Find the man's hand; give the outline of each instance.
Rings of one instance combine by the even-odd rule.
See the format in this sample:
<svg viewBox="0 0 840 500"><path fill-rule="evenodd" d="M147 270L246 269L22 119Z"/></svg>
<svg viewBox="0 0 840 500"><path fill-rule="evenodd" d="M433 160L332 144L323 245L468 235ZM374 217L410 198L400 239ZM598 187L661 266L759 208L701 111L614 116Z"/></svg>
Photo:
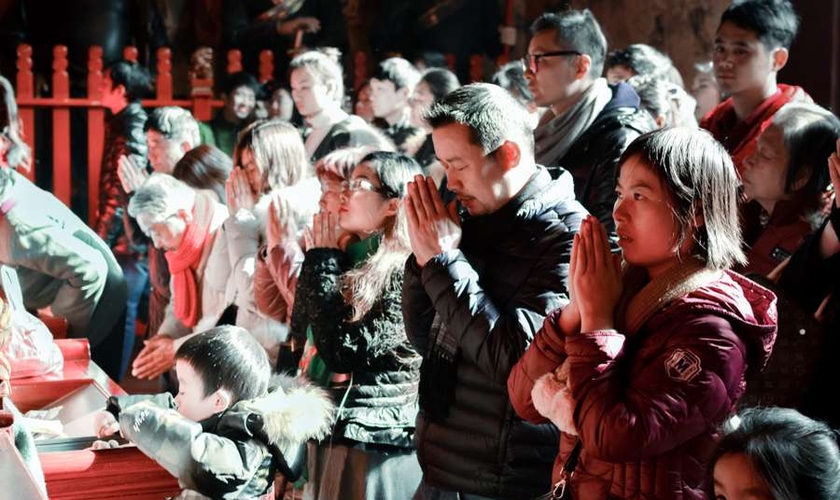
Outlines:
<svg viewBox="0 0 840 500"><path fill-rule="evenodd" d="M133 363L132 368L132 375L140 379L151 379L159 376L176 365L175 364L175 352L174 341L171 337L159 334L151 339L144 342L144 347Z"/></svg>
<svg viewBox="0 0 840 500"><path fill-rule="evenodd" d="M424 266L430 259L446 251L458 248L462 233L460 222L454 202L447 208L443 204L434 182L433 178L417 175L414 181L408 183L408 193L404 202L408 224L408 230L412 251L420 267Z"/></svg>
<svg viewBox="0 0 840 500"><path fill-rule="evenodd" d="M252 190L246 174L244 170L240 168L235 168L231 170L230 175L226 183L226 193L228 209L231 214L235 214L241 208L251 211L256 203L256 198Z"/></svg>
<svg viewBox="0 0 840 500"><path fill-rule="evenodd" d="M279 35L292 35L299 31L303 31L306 33L317 33L321 28L321 23L316 17L300 17L277 23L277 30Z"/></svg>
<svg viewBox="0 0 840 500"><path fill-rule="evenodd" d="M135 164L129 156L123 155L118 160L118 167L117 174L126 193L132 193L142 186L149 177L148 172L143 168Z"/></svg>

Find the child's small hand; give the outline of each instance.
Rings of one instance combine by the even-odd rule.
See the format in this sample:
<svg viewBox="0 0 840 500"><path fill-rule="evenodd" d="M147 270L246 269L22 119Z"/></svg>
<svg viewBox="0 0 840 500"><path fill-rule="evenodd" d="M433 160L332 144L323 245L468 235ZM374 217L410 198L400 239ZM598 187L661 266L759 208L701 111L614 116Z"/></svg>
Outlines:
<svg viewBox="0 0 840 500"><path fill-rule="evenodd" d="M102 438L116 434L120 432L119 424L112 413L108 411L102 410L95 415L94 420L94 430L96 437Z"/></svg>
<svg viewBox="0 0 840 500"><path fill-rule="evenodd" d="M93 450L111 449L120 447L120 443L113 439L111 440L97 440L92 443L91 448Z"/></svg>

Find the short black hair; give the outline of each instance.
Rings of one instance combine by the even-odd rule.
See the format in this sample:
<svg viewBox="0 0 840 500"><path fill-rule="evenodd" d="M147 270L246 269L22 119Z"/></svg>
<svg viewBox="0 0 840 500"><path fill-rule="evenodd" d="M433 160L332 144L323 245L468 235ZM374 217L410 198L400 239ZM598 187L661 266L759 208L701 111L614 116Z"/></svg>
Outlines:
<svg viewBox="0 0 840 500"><path fill-rule="evenodd" d="M735 0L722 14L720 23L729 22L741 28L755 32L758 38L766 49L770 50L781 47L789 50L798 31L799 19L790 1L786 0Z"/></svg>
<svg viewBox="0 0 840 500"><path fill-rule="evenodd" d="M271 370L267 354L264 349L248 331L240 327L227 325L216 327L195 335L184 342L176 353L175 358L188 362L202 381L206 397L221 389L230 391L234 403L243 400L253 399L265 395L267 391Z"/></svg>
<svg viewBox="0 0 840 500"><path fill-rule="evenodd" d="M254 92L255 96L259 94L261 86L255 77L249 73L242 71L239 72L231 73L224 78L220 89L225 95L229 95L242 86L250 88Z"/></svg>
<svg viewBox="0 0 840 500"><path fill-rule="evenodd" d="M434 97L434 101L437 102L451 92L460 87L460 83L456 75L447 69L443 68L433 68L424 72L421 77L420 81L425 82L429 87Z"/></svg>
<svg viewBox="0 0 840 500"><path fill-rule="evenodd" d="M130 102L142 99L151 91L152 85L151 76L146 68L136 63L123 60L119 60L108 67L107 71L110 76L113 87L120 85L124 85L126 98Z"/></svg>
<svg viewBox="0 0 840 500"><path fill-rule="evenodd" d="M805 416L793 409L774 407L746 409L726 422L723 427L723 435L709 464L712 474L719 459L725 455L741 454L745 456L770 492L772 498L781 499L835 500L840 489L840 450L838 450L837 435L828 425Z"/></svg>
<svg viewBox="0 0 840 500"><path fill-rule="evenodd" d="M599 77L603 71L607 48L607 41L595 16L589 9L577 10L570 10L559 13L544 13L533 22L530 29L532 36L540 32L554 30L559 44L570 50L575 50L590 57L592 61L589 74L593 78Z"/></svg>
<svg viewBox="0 0 840 500"><path fill-rule="evenodd" d="M489 154L496 150L508 139L518 144L522 153L534 152L533 131L529 125L527 110L510 93L496 85L484 83L474 83L455 90L431 107L425 117L433 129L456 123L466 125L470 130L473 143L481 146L485 154Z"/></svg>
<svg viewBox="0 0 840 500"><path fill-rule="evenodd" d="M530 90L524 74L524 69L522 65L519 61L510 61L503 66L492 76L492 82L508 91L515 98L522 104L526 105L534 100L533 94Z"/></svg>
<svg viewBox="0 0 840 500"><path fill-rule="evenodd" d="M648 77L669 79L671 71L675 71L672 60L665 54L651 46L639 43L640 44L632 44L623 49L616 50L609 53L606 60L605 67L608 70L613 67L621 65L625 66L631 70L634 76L639 75ZM684 82L673 82L682 86Z"/></svg>
<svg viewBox="0 0 840 500"><path fill-rule="evenodd" d="M412 90L419 80L420 75L416 68L408 61L402 58L396 57L392 57L380 62L377 66L371 78L383 81L391 81L394 85L395 91L406 87Z"/></svg>

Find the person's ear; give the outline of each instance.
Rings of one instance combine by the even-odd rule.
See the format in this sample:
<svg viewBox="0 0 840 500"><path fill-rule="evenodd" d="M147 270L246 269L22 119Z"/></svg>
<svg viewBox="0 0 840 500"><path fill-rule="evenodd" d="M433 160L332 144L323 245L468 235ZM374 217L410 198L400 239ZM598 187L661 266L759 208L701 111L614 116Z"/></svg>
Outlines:
<svg viewBox="0 0 840 500"><path fill-rule="evenodd" d="M187 141L183 141L182 143L181 141L180 147L183 153L186 153L193 149L192 145L188 142Z"/></svg>
<svg viewBox="0 0 840 500"><path fill-rule="evenodd" d="M575 78L578 80L583 79L588 74L592 64L592 58L586 54L582 54L582 55L575 57Z"/></svg>
<svg viewBox="0 0 840 500"><path fill-rule="evenodd" d="M403 200L396 198L390 198L387 203L385 210L385 216L394 216L396 215L401 204Z"/></svg>
<svg viewBox="0 0 840 500"><path fill-rule="evenodd" d="M506 172L515 167L519 164L521 157L521 151L519 145L513 141L507 140L495 151L496 159Z"/></svg>
<svg viewBox="0 0 840 500"><path fill-rule="evenodd" d="M186 224L190 224L192 221L192 215L191 211L183 209L179 209L177 213L177 214Z"/></svg>
<svg viewBox="0 0 840 500"><path fill-rule="evenodd" d="M809 165L802 165L799 169L795 178L791 184L789 191L792 193L798 191L806 186L810 180L813 173L813 168Z"/></svg>
<svg viewBox="0 0 840 500"><path fill-rule="evenodd" d="M127 93L125 85L121 84L116 84L118 85L114 85L113 89L115 93L117 93L120 97L125 98L127 99L126 95Z"/></svg>
<svg viewBox="0 0 840 500"><path fill-rule="evenodd" d="M771 57L772 57L772 70L776 72L780 71L786 64L789 57L789 52L787 48L780 47L773 50Z"/></svg>
<svg viewBox="0 0 840 500"><path fill-rule="evenodd" d="M233 401L233 397L231 393L227 389L221 388L212 394L213 402L213 410L214 414L221 412L227 409L232 405Z"/></svg>
<svg viewBox="0 0 840 500"><path fill-rule="evenodd" d="M412 90L407 87L402 87L396 91L398 98L406 103L408 103L411 91Z"/></svg>
<svg viewBox="0 0 840 500"><path fill-rule="evenodd" d="M702 201L698 200L694 203L693 217L693 221L695 230L699 230L701 228L705 225L705 220L703 210Z"/></svg>

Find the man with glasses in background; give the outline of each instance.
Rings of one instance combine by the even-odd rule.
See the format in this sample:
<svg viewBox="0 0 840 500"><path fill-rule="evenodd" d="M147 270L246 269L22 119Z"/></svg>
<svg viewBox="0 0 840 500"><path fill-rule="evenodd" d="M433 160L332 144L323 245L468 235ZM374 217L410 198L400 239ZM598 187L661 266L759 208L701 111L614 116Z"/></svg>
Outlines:
<svg viewBox="0 0 840 500"><path fill-rule="evenodd" d="M554 178L559 177L565 169L573 175L576 198L614 234L612 208L615 200L614 173L619 159L625 148L638 136L655 128L653 120L640 106L639 97L630 85L623 83L609 85L601 75L607 50L606 40L597 21L590 10L542 14L532 25L528 53L522 58L523 68L536 104L548 108L534 131L536 161L547 168Z"/></svg>

